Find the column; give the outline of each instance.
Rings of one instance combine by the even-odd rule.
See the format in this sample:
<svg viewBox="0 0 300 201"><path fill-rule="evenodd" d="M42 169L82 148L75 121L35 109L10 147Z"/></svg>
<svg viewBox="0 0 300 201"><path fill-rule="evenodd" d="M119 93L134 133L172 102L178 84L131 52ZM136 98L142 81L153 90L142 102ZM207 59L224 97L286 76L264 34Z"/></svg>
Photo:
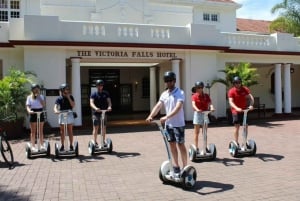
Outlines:
<svg viewBox="0 0 300 201"><path fill-rule="evenodd" d="M72 94L75 100L75 108L72 109L77 112L78 116L75 120L74 125L79 126L83 125L82 124L82 120L81 101L81 89L80 70L80 58L71 58L72 66Z"/></svg>
<svg viewBox="0 0 300 201"><path fill-rule="evenodd" d="M284 113L291 113L291 76L290 74L291 64L284 64Z"/></svg>
<svg viewBox="0 0 300 201"><path fill-rule="evenodd" d="M150 67L150 110L152 110L152 109L155 105L157 101L157 92L156 88L157 90L156 75L156 67L154 66L152 67Z"/></svg>
<svg viewBox="0 0 300 201"><path fill-rule="evenodd" d="M281 114L282 112L282 92L281 75L281 64L275 64L275 114Z"/></svg>
<svg viewBox="0 0 300 201"><path fill-rule="evenodd" d="M172 70L176 75L176 86L180 88L181 88L180 81L181 80L180 77L180 63L181 59L177 58L173 58L172 60L171 58L172 66Z"/></svg>

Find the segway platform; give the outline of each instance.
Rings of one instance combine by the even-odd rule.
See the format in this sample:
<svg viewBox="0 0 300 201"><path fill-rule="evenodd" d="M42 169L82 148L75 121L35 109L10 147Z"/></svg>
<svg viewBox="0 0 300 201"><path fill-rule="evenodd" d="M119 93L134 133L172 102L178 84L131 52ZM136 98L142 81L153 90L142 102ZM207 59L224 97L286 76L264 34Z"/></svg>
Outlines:
<svg viewBox="0 0 300 201"><path fill-rule="evenodd" d="M43 144L43 146L37 147L39 146L35 147L37 146L32 146L30 142L29 141L26 145L26 155L28 159L30 159L34 157L42 156L46 156L49 157L50 155L50 145L49 141L45 141Z"/></svg>
<svg viewBox="0 0 300 201"><path fill-rule="evenodd" d="M93 155L97 153L102 153L104 152L111 153L113 149L113 146L112 141L109 137L108 139L107 137L106 142L105 144L104 142L102 146L101 143L97 145L96 145L94 140L90 140L88 146L88 150L91 155Z"/></svg>
<svg viewBox="0 0 300 201"><path fill-rule="evenodd" d="M69 147L64 147L66 148L62 151L60 151L60 147L58 143L55 143L55 157L58 158L62 156L76 156L77 158L79 151L78 143L79 142L75 141L73 146L73 150L70 150Z"/></svg>

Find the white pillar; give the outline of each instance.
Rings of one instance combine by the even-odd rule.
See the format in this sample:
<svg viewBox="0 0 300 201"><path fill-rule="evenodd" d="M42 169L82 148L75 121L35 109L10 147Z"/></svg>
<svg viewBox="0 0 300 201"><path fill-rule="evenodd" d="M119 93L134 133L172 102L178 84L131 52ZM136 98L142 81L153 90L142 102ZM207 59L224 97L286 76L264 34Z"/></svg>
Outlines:
<svg viewBox="0 0 300 201"><path fill-rule="evenodd" d="M73 110L77 112L78 116L75 120L74 125L79 126L83 125L82 124L82 118L81 99L81 89L80 70L80 58L71 58L72 66L72 94L75 100L75 107Z"/></svg>
<svg viewBox="0 0 300 201"><path fill-rule="evenodd" d="M180 81L181 80L180 77L180 63L181 59L175 58L173 59L171 59L172 65L172 70L176 75L176 86L180 88L181 88Z"/></svg>
<svg viewBox="0 0 300 201"><path fill-rule="evenodd" d="M284 113L291 113L291 81L290 68L291 64L284 64Z"/></svg>
<svg viewBox="0 0 300 201"><path fill-rule="evenodd" d="M150 68L150 110L152 110L152 109L155 105L157 101L157 96L156 98L157 92L156 88L157 90L156 75L156 67L155 66L151 67Z"/></svg>
<svg viewBox="0 0 300 201"><path fill-rule="evenodd" d="M275 114L281 114L282 112L282 83L281 76L281 64L275 64Z"/></svg>

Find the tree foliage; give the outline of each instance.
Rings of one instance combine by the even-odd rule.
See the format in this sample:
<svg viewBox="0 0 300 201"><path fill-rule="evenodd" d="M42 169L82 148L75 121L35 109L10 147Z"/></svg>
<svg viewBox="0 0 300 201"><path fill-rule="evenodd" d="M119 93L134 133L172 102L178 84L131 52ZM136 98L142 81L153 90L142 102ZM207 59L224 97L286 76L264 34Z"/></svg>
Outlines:
<svg viewBox="0 0 300 201"><path fill-rule="evenodd" d="M283 32L292 33L296 36L300 36L300 0L283 0L283 2L275 5L273 7L270 12L273 13L279 12L279 17L272 22L270 26L270 31L276 31Z"/></svg>
<svg viewBox="0 0 300 201"><path fill-rule="evenodd" d="M35 76L35 74L31 72L22 72L22 71L11 68L9 71L8 75L3 78L0 82L0 119L1 119L6 116L11 114L15 114L17 119L17 114L21 114L25 112L25 103L27 95L30 93L30 88L29 90L28 84L32 83L33 79Z"/></svg>
<svg viewBox="0 0 300 201"><path fill-rule="evenodd" d="M247 87L258 84L257 78L259 77L259 74L257 74L257 70L256 68L252 68L250 63L240 63L238 64L232 64L226 65L224 70L219 70L219 72L221 72L225 74L225 78L217 78L212 81L212 85L214 85L216 83L220 83L225 85L227 89L231 86L233 78L236 76L239 76L242 80L242 84Z"/></svg>

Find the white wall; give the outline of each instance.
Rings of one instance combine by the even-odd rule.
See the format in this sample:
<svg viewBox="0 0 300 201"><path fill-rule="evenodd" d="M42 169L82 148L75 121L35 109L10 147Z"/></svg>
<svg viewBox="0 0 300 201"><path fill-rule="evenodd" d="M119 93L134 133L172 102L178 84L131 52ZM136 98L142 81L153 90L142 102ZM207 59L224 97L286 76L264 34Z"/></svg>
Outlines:
<svg viewBox="0 0 300 201"><path fill-rule="evenodd" d="M5 48L0 50L0 60L2 60L3 70L3 75L6 75L11 67L13 67L20 70L24 70L24 61L22 48Z"/></svg>
<svg viewBox="0 0 300 201"><path fill-rule="evenodd" d="M58 89L60 85L66 81L66 51L63 49L54 48L36 47L25 47L24 50L24 65L25 65L24 69L34 71L37 75L39 79L46 89ZM46 99L47 116L49 124L53 127L58 127L57 115L53 113L53 109L55 101L57 97L55 96L47 96Z"/></svg>

